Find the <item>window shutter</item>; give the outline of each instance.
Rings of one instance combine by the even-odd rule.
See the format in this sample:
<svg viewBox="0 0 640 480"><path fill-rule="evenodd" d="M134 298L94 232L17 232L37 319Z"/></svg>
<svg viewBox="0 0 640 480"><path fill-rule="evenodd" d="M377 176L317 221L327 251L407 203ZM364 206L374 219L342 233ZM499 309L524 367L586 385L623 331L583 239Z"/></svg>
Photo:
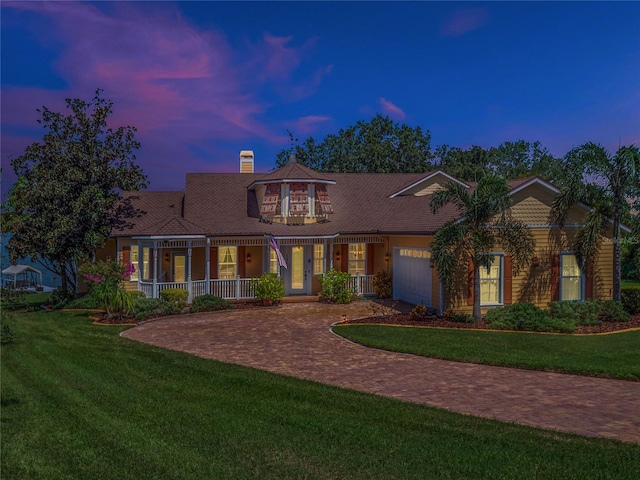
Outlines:
<svg viewBox="0 0 640 480"><path fill-rule="evenodd" d="M245 269L246 265L245 254L245 246L238 246L237 250L238 254L237 261L236 259L237 267L237 273L241 278L245 278Z"/></svg>
<svg viewBox="0 0 640 480"><path fill-rule="evenodd" d="M348 272L349 270L349 245L344 243L341 247L341 264L340 268L342 272Z"/></svg>
<svg viewBox="0 0 640 480"><path fill-rule="evenodd" d="M131 259L131 247L129 246L122 246L122 251L121 264L125 266L129 266ZM127 275L125 279L130 281L130 275Z"/></svg>
<svg viewBox="0 0 640 480"><path fill-rule="evenodd" d="M366 255L366 269L367 275L373 275L374 273L374 244L367 244L366 247L367 254Z"/></svg>
<svg viewBox="0 0 640 480"><path fill-rule="evenodd" d="M473 262L471 258L469 258L467 267L467 281L468 285L467 300L467 305L473 305L474 301L474 269Z"/></svg>
<svg viewBox="0 0 640 480"><path fill-rule="evenodd" d="M585 266L585 299L594 299L594 279L593 270L594 270L592 262L588 262Z"/></svg>
<svg viewBox="0 0 640 480"><path fill-rule="evenodd" d="M211 247L210 250L210 279L214 279L218 278L218 251L217 247Z"/></svg>
<svg viewBox="0 0 640 480"><path fill-rule="evenodd" d="M503 296L503 304L512 304L512 278L513 274L512 257L510 256L504 256L504 274L503 285L504 289Z"/></svg>
<svg viewBox="0 0 640 480"><path fill-rule="evenodd" d="M558 301L560 297L560 255L552 255L551 282L551 301Z"/></svg>

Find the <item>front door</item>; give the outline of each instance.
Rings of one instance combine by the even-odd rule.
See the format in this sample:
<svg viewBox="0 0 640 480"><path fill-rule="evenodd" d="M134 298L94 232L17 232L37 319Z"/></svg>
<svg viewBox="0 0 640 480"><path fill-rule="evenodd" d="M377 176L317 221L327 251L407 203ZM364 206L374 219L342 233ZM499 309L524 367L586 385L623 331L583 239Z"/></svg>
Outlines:
<svg viewBox="0 0 640 480"><path fill-rule="evenodd" d="M309 247L303 246L291 246L289 253L288 269L285 274L285 284L287 295L307 295L311 293L310 289L311 283L311 272L310 251Z"/></svg>

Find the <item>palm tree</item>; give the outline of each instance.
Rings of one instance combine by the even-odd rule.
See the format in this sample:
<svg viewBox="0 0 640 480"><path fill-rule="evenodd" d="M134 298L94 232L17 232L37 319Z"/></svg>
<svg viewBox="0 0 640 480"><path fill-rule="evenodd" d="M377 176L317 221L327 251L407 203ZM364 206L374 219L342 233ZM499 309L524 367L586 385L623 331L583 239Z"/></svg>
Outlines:
<svg viewBox="0 0 640 480"><path fill-rule="evenodd" d="M535 242L531 234L522 223L515 220L510 216L511 199L506 180L488 172L481 178L473 191L461 184L451 182L433 194L430 206L433 214L446 205L452 203L458 211L459 215L456 219L449 221L436 232L432 247L431 257L445 286L450 288L454 285L456 265L469 258L473 266L473 316L477 319L481 319L480 302L480 267L489 268L494 258L495 247L498 243L507 255L512 257L513 272L517 275L521 269L529 264L535 252Z"/></svg>
<svg viewBox="0 0 640 480"><path fill-rule="evenodd" d="M601 145L591 142L587 142L573 149L565 155L565 178L560 184L561 193L553 203L553 220L562 226L571 207L580 202L592 207L585 217L584 227L578 233L574 247L575 256L582 269L587 263L596 261L604 233L611 222L613 225L613 299L619 301L621 292L621 248L620 233L621 221L629 206L627 198L640 193L640 150L635 146L621 146L613 156Z"/></svg>

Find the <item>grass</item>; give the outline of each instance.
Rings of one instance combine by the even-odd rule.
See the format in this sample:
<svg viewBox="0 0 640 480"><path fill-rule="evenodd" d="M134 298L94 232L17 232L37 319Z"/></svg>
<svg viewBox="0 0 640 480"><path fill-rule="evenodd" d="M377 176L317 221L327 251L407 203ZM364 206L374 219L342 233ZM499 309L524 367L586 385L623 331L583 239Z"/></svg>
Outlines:
<svg viewBox="0 0 640 480"><path fill-rule="evenodd" d="M634 479L640 477L640 446L608 440L563 434L466 416L222 363L144 345L117 336L123 327L93 326L81 312L19 312L4 320L17 332L15 341L2 347L1 377L2 479L174 479L197 478L234 479L334 479L491 478Z"/></svg>
<svg viewBox="0 0 640 480"><path fill-rule="evenodd" d="M640 289L640 281L630 280L622 280L621 284L622 288L633 288Z"/></svg>
<svg viewBox="0 0 640 480"><path fill-rule="evenodd" d="M336 333L361 344L382 349L444 359L539 370L546 370L592 376L599 376L631 380L640 380L640 331L623 332L609 335L577 336L553 334L539 334L472 330L399 327L376 325L347 325L333 327Z"/></svg>

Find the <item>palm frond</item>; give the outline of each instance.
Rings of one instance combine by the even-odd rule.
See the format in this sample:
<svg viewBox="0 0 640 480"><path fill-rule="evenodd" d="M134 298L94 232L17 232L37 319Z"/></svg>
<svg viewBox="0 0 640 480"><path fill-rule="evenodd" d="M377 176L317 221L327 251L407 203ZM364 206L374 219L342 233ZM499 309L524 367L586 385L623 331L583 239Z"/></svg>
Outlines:
<svg viewBox="0 0 640 480"><path fill-rule="evenodd" d="M581 269L583 269L588 261L594 261L598 258L600 245L602 238L602 234L607 223L606 218L597 211L593 210L588 213L585 218L585 224L578 234L574 246L574 253Z"/></svg>

